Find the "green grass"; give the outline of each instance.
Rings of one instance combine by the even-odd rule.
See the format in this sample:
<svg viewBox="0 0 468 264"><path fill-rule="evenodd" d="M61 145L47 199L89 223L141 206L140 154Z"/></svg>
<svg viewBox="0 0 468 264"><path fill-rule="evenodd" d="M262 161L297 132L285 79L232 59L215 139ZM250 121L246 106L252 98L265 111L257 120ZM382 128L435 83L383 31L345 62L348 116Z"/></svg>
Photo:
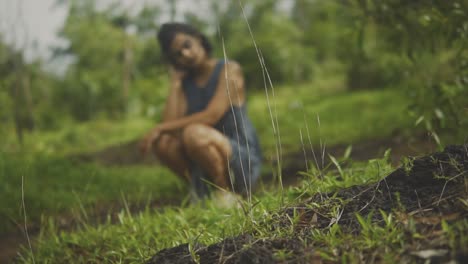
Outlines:
<svg viewBox="0 0 468 264"><path fill-rule="evenodd" d="M313 144L317 144L321 141L329 145L344 143L350 143L372 138L384 138L389 136L396 130L412 129L413 121L406 112L409 100L396 89L391 89L345 93L331 87L332 92L324 91L311 85L305 85L296 91L289 87L283 87L275 92L276 104L273 104L274 100L270 97L272 110L275 120L277 117L282 148L285 152L297 150L301 143L300 133L302 132L304 142L308 142L309 136ZM253 121L256 126L261 137L261 142L266 153L271 154L275 152L275 144L276 138L273 132L268 106L264 104L265 96L256 96L250 100L250 110ZM296 98L291 101L284 98ZM296 92L296 97L290 94Z"/></svg>
<svg viewBox="0 0 468 264"><path fill-rule="evenodd" d="M26 206L27 214L30 223L38 224L42 216L48 216L67 213L77 209L88 210L91 206L120 203L125 199L132 203L148 203L157 199L172 199L176 197L180 197L179 193L184 192L185 187L181 184L180 180L166 169L159 167L150 167L138 166L121 168L117 167L105 167L95 164L88 164L76 163L64 158L48 156L4 153L0 153L0 207L0 231L5 231L11 229L16 225L21 226L23 222L22 209L22 185L24 185L24 201Z"/></svg>
<svg viewBox="0 0 468 264"><path fill-rule="evenodd" d="M206 245L218 242L225 238L243 233L252 233L257 239L290 238L295 235L294 227L298 220L295 216L288 218L289 224L284 224L284 216L280 212L282 208L299 203L302 197L307 198L314 194L331 191L359 184L375 182L387 175L391 168L387 157L365 163L357 163L340 170L331 168L324 176L328 180L318 180L317 172L312 171L305 175L303 184L298 187L291 187L286 190L282 200L278 192L265 192L255 197L250 213L245 214L243 210L235 208L229 209L216 208L216 201L208 200L203 206L195 205L184 208L169 208L156 212L148 209L136 215L131 215L122 210L118 223L95 226L86 224L79 230L72 232L59 232L52 222L41 233L33 254L25 247L22 252L22 263L32 263L32 256L41 263L142 263L147 260L159 250L188 242L192 247L199 242ZM427 240L427 234L420 234L413 224L405 224L398 218L396 213L372 212L376 214L382 214L383 221L379 223L372 222L372 216L355 215L362 229L358 235L343 231L343 227L338 224L326 229L312 229L304 238L304 244L313 248L315 253L324 260L348 263L362 262L362 254L376 254L383 262L391 263L409 249L418 250L419 244ZM446 240L449 249L459 249L466 245L466 238L461 234L466 234L468 227L468 220L462 219L454 223L442 223L441 239ZM289 257L289 252L277 252L276 257L280 259ZM327 204L311 204L319 209ZM196 251L192 255L196 259Z"/></svg>
<svg viewBox="0 0 468 264"><path fill-rule="evenodd" d="M36 259L43 263L70 263L95 262L116 263L123 262L142 263L157 249L174 246L180 243L189 242L194 243L214 243L219 241L224 237L236 234L245 229L250 222L245 219L240 211L230 210L222 210L209 205L208 207L192 206L188 208L167 208L161 213L152 212L148 210L137 215L132 216L122 212L119 223L112 225L102 225L97 227L85 226L82 231L59 234L52 228L42 233L43 239L37 244Z"/></svg>
<svg viewBox="0 0 468 264"><path fill-rule="evenodd" d="M253 208L244 203L245 208L251 208L246 215L244 210L236 208L228 209L221 209L216 206L216 200L209 200L203 205L194 205L183 208L166 208L158 213L148 209L136 215L131 215L122 210L118 223L95 226L86 224L81 230L73 232L59 232L53 223L48 225L41 234L34 257L44 263L66 262L71 263L79 263L84 261L114 263L140 263L146 260L159 250L185 243L194 243L210 244L218 242L224 238L244 232L256 232L259 237L272 237L271 226L277 218L277 212L282 206L297 203L301 195L332 191L338 188L351 186L375 181L386 175L390 168L386 158L381 160L374 160L366 164L357 164L351 168L345 169L342 175L336 174L336 169L326 175L326 181L319 181L316 174L312 171L304 177L304 183L298 187L291 187L286 190L282 200L276 191L266 192L254 197ZM290 234L290 230L285 229L276 231L274 236L286 236ZM32 260L26 248L24 252L25 263ZM360 169L365 173L352 173Z"/></svg>
<svg viewBox="0 0 468 264"><path fill-rule="evenodd" d="M68 124L64 125L61 129L50 131L37 131L25 134L23 146L19 144L12 128L5 136L6 140L0 145L5 151L12 152L18 152L23 151L29 153L41 153L41 155L49 154L60 155L64 155L74 153L85 153L97 151L109 146L125 143L143 136L156 122L141 118L139 119L133 118L131 119L125 119L118 121L114 121L102 119L94 120L89 122Z"/></svg>

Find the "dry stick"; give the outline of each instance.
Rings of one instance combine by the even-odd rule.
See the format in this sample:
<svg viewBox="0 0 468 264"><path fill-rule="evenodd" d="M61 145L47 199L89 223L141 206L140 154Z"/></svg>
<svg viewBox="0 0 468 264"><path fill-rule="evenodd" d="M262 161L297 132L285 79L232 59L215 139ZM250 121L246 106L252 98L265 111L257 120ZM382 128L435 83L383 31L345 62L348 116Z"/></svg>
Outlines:
<svg viewBox="0 0 468 264"><path fill-rule="evenodd" d="M279 155L280 161L280 165L282 162L282 153L281 138L278 120L277 108L274 85L273 84L269 74L268 69L266 66L264 59L262 59L262 62L264 65L265 72L269 82L272 92L273 99L274 105L274 113L277 130L278 135Z"/></svg>
<svg viewBox="0 0 468 264"><path fill-rule="evenodd" d="M363 210L373 202L376 197L376 193L380 185L380 183L379 181L374 191L374 193L370 201L365 204L367 205L363 206L360 210L357 211L360 212Z"/></svg>
<svg viewBox="0 0 468 264"><path fill-rule="evenodd" d="M305 147L303 140L302 129L299 130L300 134L300 138L303 151L305 161L306 171L309 171L308 165L308 161L306 152Z"/></svg>
<svg viewBox="0 0 468 264"><path fill-rule="evenodd" d="M260 64L262 68L262 72L264 80L266 96L267 98L267 102L270 114L270 119L271 117L274 135L277 135L276 148L278 164L278 169L280 186L282 195L281 196L281 201L283 204L283 194L284 190L282 182L281 167L281 161L280 157L282 152L281 147L279 135L279 129L277 126L278 122L275 123L271 109L268 93L266 85L265 74L269 80L273 91L273 88L269 74L262 55L257 45L255 40L243 6L241 0L239 0L239 4L245 21L246 21L248 29L256 51ZM273 94L274 97L274 91Z"/></svg>
<svg viewBox="0 0 468 264"><path fill-rule="evenodd" d="M230 104L231 111L234 116L234 106L233 104L229 86L229 82L228 71L229 64L227 61L227 55L225 47L224 38L221 35L222 42L224 60L227 62L226 65L225 69L226 89L227 91ZM248 201L250 205L251 203L251 189L248 188L247 185L244 167L243 166L240 149L238 149L238 154L241 167L244 184L246 188L246 190L249 190L249 196ZM240 145L240 140L238 127L237 122L237 121L234 117L234 123L236 131L238 145ZM234 191L234 185L232 179L231 180L231 185ZM221 33L219 29L219 24L218 27L218 31L220 35L222 34ZM250 167L250 153L249 155L249 169ZM228 163L229 165L229 161L228 159Z"/></svg>
<svg viewBox="0 0 468 264"><path fill-rule="evenodd" d="M28 231L27 224L27 218L25 205L24 194L24 176L22 176L22 183L21 187L22 193L22 203L24 218L24 226L26 237L28 242L29 250L30 248L33 263L35 263L34 253L33 252L31 243Z"/></svg>
<svg viewBox="0 0 468 264"><path fill-rule="evenodd" d="M384 181L385 185L386 185L390 201L391 201L393 207L393 201L389 186L386 180L386 176L382 181Z"/></svg>
<svg viewBox="0 0 468 264"><path fill-rule="evenodd" d="M319 133L320 147L320 151L322 155L322 166L320 167L318 163L317 156L315 155L315 151L313 145L312 146L312 141L310 137L309 126L307 123L305 113L304 111L304 122L306 126L307 130L307 136L308 138L311 151L314 158L315 164L316 167L319 172L320 179L323 180L324 178L323 171L322 171L325 167L324 161L325 159L325 147L322 144L322 136L320 132L320 119L318 113L317 116L317 121L319 129ZM321 192L320 193L320 199L324 200L323 199L323 196ZM328 194L325 195L328 197ZM322 147L322 145L323 146L323 150Z"/></svg>
<svg viewBox="0 0 468 264"><path fill-rule="evenodd" d="M303 139L302 128L299 130L300 134L300 138L302 146L305 162L306 170L306 172L309 172L308 161L308 159L305 146ZM308 186L310 187L310 183L311 182L307 181ZM320 191L319 194L321 195ZM322 196L321 199L323 200Z"/></svg>
<svg viewBox="0 0 468 264"><path fill-rule="evenodd" d="M420 210L423 214L424 216L424 212L421 205L419 196L416 189L414 191L416 195L417 199L418 206Z"/></svg>
<svg viewBox="0 0 468 264"><path fill-rule="evenodd" d="M231 96L229 88L228 78L227 74L227 70L225 70L225 78L227 83L226 88L227 94L228 92L228 97L230 102L230 106L233 116L234 114L233 105ZM222 43L223 52L224 60L227 61L227 55L225 49L224 37L221 35L221 31L218 23L218 34L220 35ZM230 179L232 190L234 190L234 182L231 176L230 170L229 169L228 174ZM237 124L236 120L234 118L234 123L236 131L236 134L238 135ZM227 160L228 164L228 169L230 168L229 159ZM238 141L239 143L239 137L237 136ZM231 154L234 155L234 153Z"/></svg>
<svg viewBox="0 0 468 264"><path fill-rule="evenodd" d="M344 207L345 207L344 205L341 211L341 213L338 209L338 214L337 214L336 218L332 218L328 226L326 227L328 228L332 226L333 224L337 224L341 218L344 211Z"/></svg>
<svg viewBox="0 0 468 264"><path fill-rule="evenodd" d="M319 172L319 177L320 177L322 181L324 177L323 174L322 169L324 168L323 163L323 157L322 160L322 167L319 166L317 158L315 152L310 135L310 134L306 117L305 112L303 112L304 118L304 124L305 122L307 132L310 149L311 149L314 160L316 167ZM323 197L321 192L319 192L321 200L323 200ZM321 137L319 133L319 138L321 143ZM324 156L324 153L323 154Z"/></svg>
<svg viewBox="0 0 468 264"><path fill-rule="evenodd" d="M250 148L248 140L246 140L246 144L248 156L248 168L249 182L248 187L246 181L245 172L242 159L240 157L240 149L239 152L239 156L243 175L244 183L248 192L248 201L251 206L252 196L252 184L251 179L252 181L251 172L252 174L251 165L251 161ZM245 124L244 117L242 111L240 113L242 129L246 135L247 131ZM235 89L234 90L236 93L237 100L240 101L240 96L237 88L237 82L234 82ZM223 51L226 62L227 61L226 50L225 51L224 38L223 41ZM229 97L232 111L234 111L233 109L233 105L232 100L229 93ZM238 139L238 144L240 144L238 129L236 125L236 131ZM233 120L237 123L236 119ZM227 79L227 74L226 77Z"/></svg>
<svg viewBox="0 0 468 264"><path fill-rule="evenodd" d="M252 176L251 161L250 148L248 140L246 138L246 143L248 159L248 166L249 184L249 188L248 192L249 196L249 202L251 205L252 195ZM244 112L240 111L240 115L241 119L242 127L244 130L244 135L248 134L247 133L247 130L245 124L243 113ZM237 88L237 84L235 81L234 84L236 87L236 89L235 89L238 101L240 101L240 98L239 93ZM242 159L241 162L242 164Z"/></svg>
<svg viewBox="0 0 468 264"><path fill-rule="evenodd" d="M389 186L386 180L386 177L385 177L379 182L384 182L387 188L388 194L390 201L392 204L393 207L393 203L392 194L391 194ZM380 174L381 168L379 163L377 163L378 171L378 176L380 176Z"/></svg>
<svg viewBox="0 0 468 264"><path fill-rule="evenodd" d="M273 99L274 103L274 113L277 131L277 142L278 140L277 146L279 146L279 152L278 156L279 160L278 167L282 191L283 191L282 176L281 163L282 165L282 152L281 139L278 118L275 96L274 87L267 68L263 56L262 58L262 62L264 66L265 72L269 82L272 92Z"/></svg>
<svg viewBox="0 0 468 264"><path fill-rule="evenodd" d="M322 168L324 167L325 157L326 147L326 143L324 142L322 142L321 131L321 124L318 112L317 115L317 119L319 131L320 149L321 147L322 153Z"/></svg>
<svg viewBox="0 0 468 264"><path fill-rule="evenodd" d="M275 131L277 131L275 123L273 117L273 112L272 114L269 98L268 89L266 83L266 76L265 71L262 71L262 75L264 83L264 87L267 99L268 106L272 123L273 131L275 138L277 134L277 132ZM275 147L277 159L278 179L280 184L281 190L283 190L282 181L281 163L280 162L278 141L276 139L275 141ZM264 60L262 56L260 60ZM263 70L263 65L261 62L262 68Z"/></svg>
<svg viewBox="0 0 468 264"><path fill-rule="evenodd" d="M305 112L304 113L304 122L306 127L308 138L310 149L311 149L314 160L316 167L319 172L319 175L323 181L323 176L319 165L318 162L313 146L310 135L310 133L307 122ZM323 166L322 167L323 169Z"/></svg>
<svg viewBox="0 0 468 264"><path fill-rule="evenodd" d="M468 146L466 142L466 138L465 141L465 142L464 146L466 154L467 159L468 157ZM468 193L468 184L465 184L465 192ZM467 138L468 140L468 137Z"/></svg>
<svg viewBox="0 0 468 264"><path fill-rule="evenodd" d="M449 182L459 177L460 176L465 175L467 171L463 171L465 172L462 172L455 176L447 180L444 185L438 201L436 205L438 206L442 199L443 194L448 183Z"/></svg>
<svg viewBox="0 0 468 264"><path fill-rule="evenodd" d="M248 166L249 170L249 186L247 186L243 161L242 161L240 149L238 151L239 156L239 160L241 167L242 173L242 177L244 181L244 185L248 193L248 198L247 198L249 206L249 213L251 213L253 208L252 203L252 184L250 156L250 150L249 143L247 140L247 153L249 162ZM226 68L225 75L227 86L226 88L228 93L229 103L231 107L232 114L234 115L234 104L232 103L232 99L229 87L228 72ZM234 117L234 125L236 129L237 140L237 144L240 145L239 130L237 123L237 119ZM222 43L223 49L224 60L227 62L227 58L226 47L224 41L224 37L221 36ZM241 112L241 122L243 123L244 133L246 132L245 122L244 121L243 115ZM231 186L234 191L234 184L231 178ZM221 31L218 24L218 31L220 35L221 35ZM238 83L234 82L235 88L237 88L237 84ZM229 63L226 62L226 67L229 67ZM239 93L237 93L237 97L239 100ZM228 169L230 168L228 160ZM245 208L243 212L246 212Z"/></svg>
<svg viewBox="0 0 468 264"><path fill-rule="evenodd" d="M124 204L124 208L126 213L127 213L127 218L128 216L131 220L133 218L131 213L130 208L123 192L122 191L120 192L122 200Z"/></svg>

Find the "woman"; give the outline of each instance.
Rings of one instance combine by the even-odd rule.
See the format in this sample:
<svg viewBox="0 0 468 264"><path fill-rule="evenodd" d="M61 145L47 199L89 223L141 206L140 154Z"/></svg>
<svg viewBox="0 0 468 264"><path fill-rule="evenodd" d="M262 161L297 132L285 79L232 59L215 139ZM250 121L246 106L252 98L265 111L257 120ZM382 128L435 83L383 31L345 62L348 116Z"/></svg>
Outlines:
<svg viewBox="0 0 468 264"><path fill-rule="evenodd" d="M144 138L141 143L142 149L146 154L151 148L160 160L179 176L189 181L198 197L209 196L210 189L219 190L230 190L242 194L247 194L259 176L261 163L261 151L255 130L247 116L244 81L241 67L237 62L220 60L211 57L212 48L206 36L187 24L177 23L167 23L161 27L158 37L162 52L170 66L170 89L161 123L153 128Z"/></svg>

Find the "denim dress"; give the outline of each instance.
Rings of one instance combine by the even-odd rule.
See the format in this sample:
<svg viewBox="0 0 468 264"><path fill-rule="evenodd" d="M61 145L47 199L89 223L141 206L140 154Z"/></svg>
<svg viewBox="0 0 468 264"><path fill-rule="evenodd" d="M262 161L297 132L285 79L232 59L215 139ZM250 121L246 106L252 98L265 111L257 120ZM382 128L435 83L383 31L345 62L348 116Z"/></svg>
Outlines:
<svg viewBox="0 0 468 264"><path fill-rule="evenodd" d="M213 127L221 132L229 139L232 149L232 155L228 163L228 170L231 187L234 192L241 194L247 194L255 184L260 174L262 155L258 138L255 129L247 115L246 102L241 106L231 105L220 120ZM187 103L187 110L186 115L190 115L204 110L210 102L216 91L219 78L225 62L224 60L219 60L216 65L205 87L200 87L195 83L194 79L189 76L184 79L182 84ZM202 198L209 195L210 191L209 176L198 164L191 162L190 169L193 190L198 197Z"/></svg>

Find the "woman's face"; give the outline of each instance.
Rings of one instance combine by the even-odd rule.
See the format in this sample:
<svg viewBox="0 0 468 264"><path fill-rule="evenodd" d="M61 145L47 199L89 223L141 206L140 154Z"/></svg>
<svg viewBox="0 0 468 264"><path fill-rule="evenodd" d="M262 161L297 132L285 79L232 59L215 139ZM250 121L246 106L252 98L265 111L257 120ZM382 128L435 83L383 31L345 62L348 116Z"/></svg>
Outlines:
<svg viewBox="0 0 468 264"><path fill-rule="evenodd" d="M178 68L190 70L195 68L199 65L205 60L207 56L206 51L202 45L200 38L195 37L191 35L183 33L177 33L174 38L171 44L170 55Z"/></svg>

